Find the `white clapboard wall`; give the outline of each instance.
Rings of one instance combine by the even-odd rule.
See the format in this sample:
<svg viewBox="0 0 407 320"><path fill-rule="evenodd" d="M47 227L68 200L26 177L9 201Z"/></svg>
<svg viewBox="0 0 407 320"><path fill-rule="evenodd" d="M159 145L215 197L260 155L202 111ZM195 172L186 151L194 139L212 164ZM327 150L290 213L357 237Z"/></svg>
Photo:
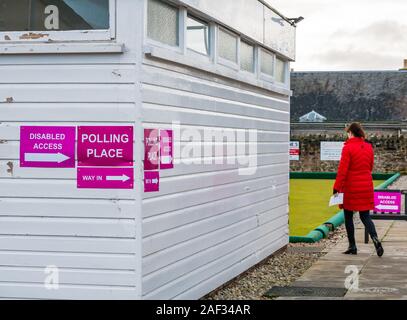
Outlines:
<svg viewBox="0 0 407 320"><path fill-rule="evenodd" d="M24 125L47 126L112 125L135 125L138 76L136 62L141 34L133 31L140 29L142 23L137 2L130 0L118 0L117 5L117 42L125 44L126 53L57 54L38 54L0 55L0 298L71 299L137 299L141 298L140 275L140 209L137 191L93 190L78 190L76 186L76 169L41 169L19 168L19 128ZM59 290L47 290L44 284L47 276L45 267L57 266L59 270ZM141 181L140 170L136 170L137 181ZM47 44L41 45L47 51ZM87 43L89 49L94 45Z"/></svg>
<svg viewBox="0 0 407 320"><path fill-rule="evenodd" d="M81 53L30 54L31 44L17 49L26 54L0 54L0 299L198 299L239 275L288 244L289 135L290 95L289 86L284 88L258 81L247 83L243 74L233 80L232 73L218 74L215 66L204 71L182 64L184 57L166 48L152 52L145 43L145 26L146 0L116 0L116 43L125 45L122 53L94 52L101 46L92 43L67 45L63 50L73 51L80 47ZM131 191L119 190L78 190L76 186L76 169L39 169L19 167L20 129L22 125L66 126L93 125L135 125L135 189ZM160 193L143 194L143 128L171 129L172 121L179 121L182 132L191 129L202 134L206 129L241 131L253 129L258 130L257 169L253 175L238 175L240 164L176 164L174 169L161 171ZM58 266L60 286L58 290L48 290L44 285L46 267ZM176 149L182 148L190 142L179 138L176 142ZM57 44L35 46L45 52Z"/></svg>
<svg viewBox="0 0 407 320"><path fill-rule="evenodd" d="M222 78L213 79L206 73L159 59L150 58L146 56L142 69L142 115L144 128L171 128L173 121L179 121L181 126L181 138L176 141L176 149L191 143L183 140L183 131L193 129L203 136L204 130L258 130L257 172L253 175L243 176L238 174L239 164L200 164L190 165L181 161L173 170L161 171L160 193L144 195L142 206L143 259L142 264L142 290L144 299L198 299L237 276L288 244L288 231L289 149L289 97ZM197 142L205 144L210 142L202 140Z"/></svg>

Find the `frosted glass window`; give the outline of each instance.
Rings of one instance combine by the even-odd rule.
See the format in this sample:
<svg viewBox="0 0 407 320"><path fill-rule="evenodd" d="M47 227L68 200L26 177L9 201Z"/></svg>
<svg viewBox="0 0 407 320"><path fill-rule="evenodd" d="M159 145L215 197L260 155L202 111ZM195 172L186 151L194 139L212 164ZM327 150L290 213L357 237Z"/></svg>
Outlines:
<svg viewBox="0 0 407 320"><path fill-rule="evenodd" d="M218 40L218 47L219 57L237 63L238 58L237 53L237 49L238 37L231 34L221 29L219 29Z"/></svg>
<svg viewBox="0 0 407 320"><path fill-rule="evenodd" d="M109 29L109 0L14 0L0 0L0 32L9 31L68 31L79 30L105 30Z"/></svg>
<svg viewBox="0 0 407 320"><path fill-rule="evenodd" d="M242 41L241 44L240 53L240 57L241 69L252 73L254 72L254 57L255 59L254 50L255 50L254 46Z"/></svg>
<svg viewBox="0 0 407 320"><path fill-rule="evenodd" d="M283 83L285 82L286 64L282 59L278 58L276 58L276 64L275 77L276 81Z"/></svg>
<svg viewBox="0 0 407 320"><path fill-rule="evenodd" d="M261 72L265 74L270 76L274 76L274 55L271 53L267 51L263 50L261 50Z"/></svg>
<svg viewBox="0 0 407 320"><path fill-rule="evenodd" d="M179 11L177 8L170 5L162 1L158 0L148 0L148 23L147 29L148 37L153 40L172 46L179 46Z"/></svg>
<svg viewBox="0 0 407 320"><path fill-rule="evenodd" d="M187 47L190 49L205 55L209 55L209 25L194 18L188 16L187 23Z"/></svg>

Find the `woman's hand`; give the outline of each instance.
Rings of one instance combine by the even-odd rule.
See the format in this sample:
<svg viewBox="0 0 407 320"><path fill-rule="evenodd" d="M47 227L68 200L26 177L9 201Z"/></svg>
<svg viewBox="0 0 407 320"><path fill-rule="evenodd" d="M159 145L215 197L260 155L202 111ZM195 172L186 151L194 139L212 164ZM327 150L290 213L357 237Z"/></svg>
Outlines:
<svg viewBox="0 0 407 320"><path fill-rule="evenodd" d="M339 191L335 189L333 189L333 195L339 194Z"/></svg>

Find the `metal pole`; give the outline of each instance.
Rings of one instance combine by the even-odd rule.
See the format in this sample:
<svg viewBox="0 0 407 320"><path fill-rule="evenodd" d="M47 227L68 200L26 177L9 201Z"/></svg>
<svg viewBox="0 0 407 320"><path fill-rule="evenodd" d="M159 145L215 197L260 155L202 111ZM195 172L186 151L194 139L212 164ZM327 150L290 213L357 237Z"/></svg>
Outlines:
<svg viewBox="0 0 407 320"><path fill-rule="evenodd" d="M407 190L403 190L405 206L404 214L407 215Z"/></svg>

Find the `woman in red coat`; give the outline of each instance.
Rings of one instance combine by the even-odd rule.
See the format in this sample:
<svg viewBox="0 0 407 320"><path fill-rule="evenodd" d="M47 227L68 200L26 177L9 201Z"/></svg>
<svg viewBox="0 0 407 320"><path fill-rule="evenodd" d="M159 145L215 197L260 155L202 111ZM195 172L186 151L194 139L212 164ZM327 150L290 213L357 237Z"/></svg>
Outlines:
<svg viewBox="0 0 407 320"><path fill-rule="evenodd" d="M349 242L349 249L343 254L351 254L356 255L357 251L353 218L355 211L359 212L361 220L368 231L376 248L377 254L381 257L384 252L381 242L379 241L375 226L370 215L370 210L374 210L374 187L372 174L374 163L374 153L372 145L366 141L366 135L360 123L352 123L346 130L348 138L343 149L337 177L334 187L334 194L340 193L344 193L344 203L339 208L344 209L345 221Z"/></svg>

